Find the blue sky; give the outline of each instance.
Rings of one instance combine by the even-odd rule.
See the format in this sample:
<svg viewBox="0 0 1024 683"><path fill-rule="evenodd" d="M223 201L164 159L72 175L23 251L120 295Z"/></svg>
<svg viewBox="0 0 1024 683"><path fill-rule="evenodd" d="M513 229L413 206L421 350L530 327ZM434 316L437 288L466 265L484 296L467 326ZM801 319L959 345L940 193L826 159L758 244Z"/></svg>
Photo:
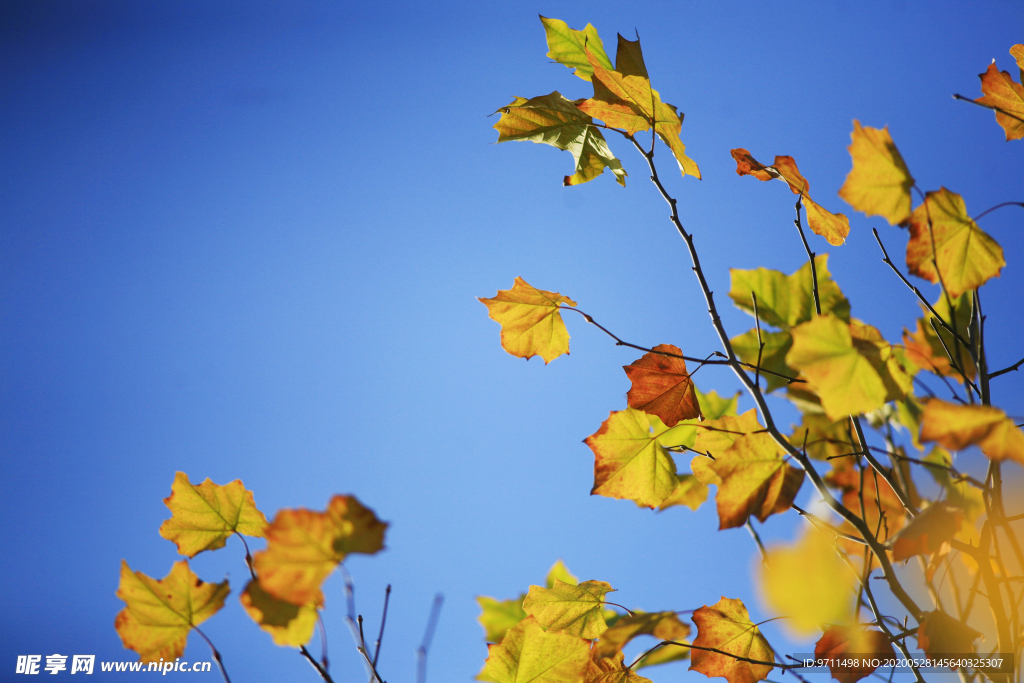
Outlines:
<svg viewBox="0 0 1024 683"><path fill-rule="evenodd" d="M851 121L889 129L922 189L949 188L963 195L971 214L1022 195L1020 142L1006 143L990 112L950 99L953 92L979 96L978 76L992 59L1015 74L1008 47L1024 40L1021 3L843 2L802 3L522 3L6 2L0 9L0 474L5 584L0 667L12 667L17 654L96 654L99 660L133 659L113 630L119 562L161 578L178 556L158 535L175 470L223 483L240 477L269 517L281 507L323 508L333 493L353 493L391 524L385 553L349 560L361 610L375 629L386 583L394 586L382 660L386 679L413 680L415 653L435 591L447 596L430 657L430 681L469 681L486 657L474 596L511 597L537 582L558 557L582 578L609 581L621 603L643 609L690 609L739 596L763 619L751 580L754 547L743 529L718 533L713 506L654 514L625 502L589 496L593 456L581 441L624 403L629 384L620 368L638 357L571 317L572 353L549 364L513 359L498 346L498 329L475 298L510 288L515 276L567 295L620 336L643 345L671 343L696 356L718 349L683 247L635 152L611 140L630 177L624 190L606 176L574 189L560 186L571 158L549 146L495 143L491 113L518 95L588 96L588 85L548 59L538 14L596 26L607 45L638 30L654 87L686 114L682 137L705 179L680 178L663 166L732 335L749 329L750 317L727 306L728 267L796 270L806 258L792 228L792 197L783 187L738 177L728 149L745 146L760 160L792 154L822 206L851 216L852 235L841 249L814 240L859 316L895 342L919 313L914 299L881 262L869 228L878 226L892 254L902 254L906 233L854 212L835 195L848 171ZM206 627L235 680L317 680L297 653L273 646L236 603L247 573L236 539L223 551L199 555L191 565L206 580L230 579L236 593ZM1003 367L1021 358L1021 216L1006 208L985 218L982 227L1004 246L1009 266L985 290L990 366ZM345 626L341 580L328 581L325 617L335 678L362 675ZM1024 414L1019 377L1009 374L994 387L995 402L1014 415ZM697 384L727 395L739 387L728 373L705 368ZM797 523L788 515L765 523L767 538L792 538ZM651 672L658 682L702 678L674 664ZM204 644L193 636L186 657L208 659Z"/></svg>

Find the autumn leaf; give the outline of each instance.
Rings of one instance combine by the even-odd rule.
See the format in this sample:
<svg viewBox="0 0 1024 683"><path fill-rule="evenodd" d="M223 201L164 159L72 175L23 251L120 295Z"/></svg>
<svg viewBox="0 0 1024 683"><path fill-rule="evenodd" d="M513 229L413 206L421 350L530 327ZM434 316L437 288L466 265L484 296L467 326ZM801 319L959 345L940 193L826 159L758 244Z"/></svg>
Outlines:
<svg viewBox="0 0 1024 683"><path fill-rule="evenodd" d="M758 568L759 583L767 604L777 613L790 617L784 623L800 636L806 636L816 632L822 623L847 623L852 619L855 596L853 577L838 553L834 537L830 538L812 528L795 545L769 547L765 561Z"/></svg>
<svg viewBox="0 0 1024 683"><path fill-rule="evenodd" d="M678 480L675 488L662 502L658 507L659 512L674 506L685 506L695 511L707 500L709 493L708 487L693 474L678 475Z"/></svg>
<svg viewBox="0 0 1024 683"><path fill-rule="evenodd" d="M1015 44L1010 48L1009 52L1015 59L1021 74L1022 81L1024 81L1024 44Z"/></svg>
<svg viewBox="0 0 1024 683"><path fill-rule="evenodd" d="M485 637L488 642L493 643L501 642L507 631L526 618L527 614L522 607L522 603L526 595L522 593L518 598L501 601L485 596L477 596L477 601L482 610L478 620L485 630Z"/></svg>
<svg viewBox="0 0 1024 683"><path fill-rule="evenodd" d="M919 622L917 637L919 647L931 657L943 657L952 654L965 654L974 652L974 641L982 634L939 610L934 610L923 614ZM949 668L956 670L955 666Z"/></svg>
<svg viewBox="0 0 1024 683"><path fill-rule="evenodd" d="M792 329L793 345L786 357L787 364L800 371L820 398L826 414L831 420L839 420L845 415L869 412L889 401L903 398L910 388L911 380L897 360L891 347L874 328L855 321L847 323L833 315L823 315Z"/></svg>
<svg viewBox="0 0 1024 683"><path fill-rule="evenodd" d="M789 508L804 479L804 471L786 464L781 454L782 449L757 421L756 410L752 409L737 418L724 417L714 421L705 420L706 427L699 431L695 451L710 453L713 459L697 455L690 464L693 472L704 484L717 484L716 504L720 522L719 529L734 528L745 524L751 514L763 521L772 514L783 512Z"/></svg>
<svg viewBox="0 0 1024 683"><path fill-rule="evenodd" d="M675 106L661 101L659 92L651 87L648 73L642 57L639 41L628 41L619 34L615 71L601 64L598 56L588 51L588 58L593 69L594 96L578 104L579 109L587 114L603 121L610 127L623 129L630 135L653 128L658 136L671 149L683 176L688 174L700 178L699 167L685 154L685 147L680 138L682 120Z"/></svg>
<svg viewBox="0 0 1024 683"><path fill-rule="evenodd" d="M997 123L1004 129L1006 141L1024 138L1024 86L1020 83L1014 82L1009 72L1005 71L1000 72L993 61L988 67L985 73L979 75L983 97L977 98L975 102L1003 110L995 112ZM1017 54L1018 67L1022 60Z"/></svg>
<svg viewBox="0 0 1024 683"><path fill-rule="evenodd" d="M552 589L558 580L571 585L577 585L579 582L578 578L570 572L562 560L558 559L552 566L547 573L545 580L545 584L548 589Z"/></svg>
<svg viewBox="0 0 1024 683"><path fill-rule="evenodd" d="M910 189L916 184L890 135L887 126L882 129L863 127L854 119L854 129L851 135L852 143L849 149L853 162L853 167L839 192L840 196L855 209L869 216L878 215L883 217L892 225L902 224L911 214L911 202Z"/></svg>
<svg viewBox="0 0 1024 683"><path fill-rule="evenodd" d="M658 416L668 427L676 425L680 420L698 418L701 414L693 382L687 370L685 360L651 352L623 368L632 384L627 396L627 406ZM682 351L678 347L668 344L660 344L652 350L681 355Z"/></svg>
<svg viewBox="0 0 1024 683"><path fill-rule="evenodd" d="M684 641L690 634L690 627L681 621L675 612L665 612L647 613L637 612L618 619L615 624L602 634L594 646L594 657L614 657L622 652L623 648L636 637L647 635L652 636L658 640ZM664 645L636 663L635 668L663 663L688 657L690 652L688 647L676 645Z"/></svg>
<svg viewBox="0 0 1024 683"><path fill-rule="evenodd" d="M750 175L762 181L778 179L787 183L794 194L802 195L807 216L809 229L816 234L824 237L832 246L842 246L849 232L849 222L845 214L834 214L828 211L812 200L809 194L809 183L800 173L792 156L776 156L773 166L766 166L755 160L747 149L739 148L731 150L732 157L737 161L737 175Z"/></svg>
<svg viewBox="0 0 1024 683"><path fill-rule="evenodd" d="M942 282L949 296L958 297L964 292L980 287L991 278L999 275L1002 267L1006 265L1002 249L990 236L985 233L967 213L962 196L943 188L936 192L927 192L925 201L915 209L910 219L910 238L908 242L906 260L910 272L933 283Z"/></svg>
<svg viewBox="0 0 1024 683"><path fill-rule="evenodd" d="M966 524L962 525L954 537L966 543L976 545L980 537L976 522L987 512L982 491L965 480L954 478L948 468L954 463L949 452L940 446L935 446L923 460L923 464L937 484L943 488L946 502L962 511ZM965 553L959 553L961 558L973 573L977 563Z"/></svg>
<svg viewBox="0 0 1024 683"><path fill-rule="evenodd" d="M952 404L932 397L926 404L920 438L922 442L937 442L948 450L960 450L972 445L978 445L986 456L991 460L999 461L1009 459L1024 465L1024 434L1002 410L989 406Z"/></svg>
<svg viewBox="0 0 1024 683"><path fill-rule="evenodd" d="M171 511L173 516L161 525L159 532L162 537L175 543L180 554L192 557L205 550L214 550L224 546L227 538L233 533L256 537L264 537L267 521L263 513L256 508L252 492L245 489L240 479L220 487L208 479L198 485L191 484L185 472L177 472L173 483L171 496L163 500L165 504Z"/></svg>
<svg viewBox="0 0 1024 683"><path fill-rule="evenodd" d="M915 555L929 555L936 552L958 532L961 526L963 514L960 510L942 501L938 501L932 504L913 519L897 534L889 541L893 554L893 560L898 561L906 560Z"/></svg>
<svg viewBox="0 0 1024 683"><path fill-rule="evenodd" d="M828 485L840 490L842 504L864 520L868 528L881 541L887 541L903 527L906 517L906 511L899 497L885 479L869 468L862 471L851 458L840 458L832 460L832 468L823 478ZM838 541L841 548L850 555L864 556L866 545L840 537ZM858 538L861 532L848 522L844 522L840 527L840 531ZM877 566L877 559L870 553L872 566Z"/></svg>
<svg viewBox="0 0 1024 683"><path fill-rule="evenodd" d="M858 448L850 441L849 434L850 422L848 417L833 421L822 413L803 413L802 421L799 426L794 426L793 435L790 439L791 443L801 448L805 448L808 456L818 460L826 460L854 452Z"/></svg>
<svg viewBox="0 0 1024 683"><path fill-rule="evenodd" d="M546 144L571 152L575 161L574 175L564 177L563 184L567 186L587 182L601 175L606 167L611 169L618 183L624 187L626 174L619 161L611 151L598 127L593 125L593 119L577 108L576 104L555 91L548 95L528 99L517 97L508 105L497 110L501 117L494 127L499 133L498 143L509 141L527 141Z"/></svg>
<svg viewBox="0 0 1024 683"><path fill-rule="evenodd" d="M600 657L595 654L592 655L583 683L651 683L650 680L635 673L632 669L637 667L628 668L624 667L624 655L620 651L616 655L608 657Z"/></svg>
<svg viewBox="0 0 1024 683"><path fill-rule="evenodd" d="M757 295L758 315L763 322L778 328L786 330L815 318L815 310L813 298L813 281L809 262L805 263L800 269L788 276L778 271L761 268L750 270L730 269L731 285L729 296L738 308L753 315L752 293ZM815 262L822 313L831 313L843 320L849 320L850 305L835 282L831 278L828 268L828 254L823 254L815 257Z"/></svg>
<svg viewBox="0 0 1024 683"><path fill-rule="evenodd" d="M558 309L564 304L575 307L577 303L560 294L534 288L520 277L516 277L512 290L499 290L495 298L478 298L488 309L489 317L501 325L501 345L511 355L529 360L536 355L540 355L546 364L560 355L569 353L569 335Z"/></svg>
<svg viewBox="0 0 1024 683"><path fill-rule="evenodd" d="M633 500L638 506L655 508L674 491L677 480L674 459L658 441L658 437L668 430L658 417L632 408L622 411L612 412L596 433L588 437L585 442L595 454L595 478L591 493L613 498Z"/></svg>
<svg viewBox="0 0 1024 683"><path fill-rule="evenodd" d="M715 419L727 415L737 415L737 408L740 392L738 391L732 396L727 398L723 397L713 390L706 393L702 392L698 387L694 386L694 390L696 395L701 412L706 419Z"/></svg>
<svg viewBox="0 0 1024 683"><path fill-rule="evenodd" d="M154 662L162 659L171 661L183 655L189 632L221 609L230 590L227 580L217 584L204 583L191 571L187 561L183 560L174 564L170 572L164 579L156 580L140 572L134 572L122 560L119 586L116 595L127 604L115 619L115 627L125 647L139 653L141 662Z"/></svg>
<svg viewBox="0 0 1024 683"><path fill-rule="evenodd" d="M841 683L853 683L873 673L877 667L866 664L863 660L892 658L895 654L892 644L884 633L878 630L861 628L856 626L846 626L832 625L827 628L815 646L815 658L828 659L830 672L833 677ZM859 656L865 666L859 667L844 665L842 661L850 656Z"/></svg>
<svg viewBox="0 0 1024 683"><path fill-rule="evenodd" d="M350 553L373 554L382 549L387 524L379 520L371 509L365 507L353 496L336 495L331 500L326 511L318 512L303 508L280 510L267 530L268 544L266 550L255 553L253 565L261 586L267 593L278 599L298 605L322 601L321 584Z"/></svg>
<svg viewBox="0 0 1024 683"><path fill-rule="evenodd" d="M586 56L585 49L589 49L597 62L609 69L613 68L596 29L589 22L582 31L572 29L563 21L540 16L541 21L545 29L547 43L549 50L546 56L569 68L575 69L574 74L585 81L590 81L594 70Z"/></svg>
<svg viewBox="0 0 1024 683"><path fill-rule="evenodd" d="M608 628L603 613L604 597L606 593L614 590L609 584L601 581L588 581L575 585L557 579L551 589L532 585L523 603L523 609L549 631L560 631L588 639L595 639Z"/></svg>
<svg viewBox="0 0 1024 683"><path fill-rule="evenodd" d="M774 652L756 625L752 623L746 608L740 600L723 597L716 605L709 607L705 605L693 612L692 619L699 631L694 643L689 670L695 670L709 677L725 677L729 683L755 683L766 678L774 667L770 664L755 664L739 660L734 657L741 657L761 662L774 662ZM720 650L733 656L697 649L701 647Z"/></svg>
<svg viewBox="0 0 1024 683"><path fill-rule="evenodd" d="M241 595L240 600L247 614L265 631L271 635L275 644L280 646L299 647L308 643L312 637L316 624L319 604L315 601L305 605L297 605L277 599L262 589L257 581L250 581Z"/></svg>
<svg viewBox="0 0 1024 683"><path fill-rule="evenodd" d="M482 671L476 676L477 680L495 683L567 683L583 679L590 662L590 641L563 632L547 631L532 617L528 617L507 632L500 644L488 644L488 656Z"/></svg>

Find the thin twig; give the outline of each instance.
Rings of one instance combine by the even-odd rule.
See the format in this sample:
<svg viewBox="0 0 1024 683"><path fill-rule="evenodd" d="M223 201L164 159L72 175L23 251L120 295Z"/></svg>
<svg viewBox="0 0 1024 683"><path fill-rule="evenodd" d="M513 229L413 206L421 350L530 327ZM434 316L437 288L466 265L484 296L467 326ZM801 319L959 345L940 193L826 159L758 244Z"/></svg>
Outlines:
<svg viewBox="0 0 1024 683"><path fill-rule="evenodd" d="M386 588L383 608L380 629L375 645L375 650L373 658L373 663L375 667L378 662L380 650L384 632L387 614L389 599L392 587L389 583Z"/></svg>
<svg viewBox="0 0 1024 683"><path fill-rule="evenodd" d="M417 651L417 683L426 683L426 673L427 655L439 617L444 598L442 594L439 593L435 595L430 614L421 644Z"/></svg>
<svg viewBox="0 0 1024 683"><path fill-rule="evenodd" d="M822 314L817 277L815 260L816 254L811 251L802 226L801 220L802 194L798 198L795 206L796 218L793 222L797 228L809 260L812 279L812 291L816 314L820 316Z"/></svg>
<svg viewBox="0 0 1024 683"><path fill-rule="evenodd" d="M1013 371L1017 371L1020 366L1024 363L1024 357L1021 360L1010 366L1001 370L991 373L987 376L991 379L1010 372Z"/></svg>
<svg viewBox="0 0 1024 683"><path fill-rule="evenodd" d="M226 683L231 683L223 663L221 655L212 642L199 628L193 625L192 628L195 632L199 634L209 647Z"/></svg>
<svg viewBox="0 0 1024 683"><path fill-rule="evenodd" d="M765 547L757 531L754 527L750 519L748 518L745 526L758 547L762 560L766 568L770 568L768 564L768 559Z"/></svg>
<svg viewBox="0 0 1024 683"><path fill-rule="evenodd" d="M321 677L328 683L334 683L326 668L319 663L317 661L304 645L300 647L300 652L310 663L316 670Z"/></svg>
<svg viewBox="0 0 1024 683"><path fill-rule="evenodd" d="M757 368L755 371L755 384L759 386L762 357L765 344L763 343L758 311L756 294L751 290L751 296L752 300L757 334L758 344Z"/></svg>

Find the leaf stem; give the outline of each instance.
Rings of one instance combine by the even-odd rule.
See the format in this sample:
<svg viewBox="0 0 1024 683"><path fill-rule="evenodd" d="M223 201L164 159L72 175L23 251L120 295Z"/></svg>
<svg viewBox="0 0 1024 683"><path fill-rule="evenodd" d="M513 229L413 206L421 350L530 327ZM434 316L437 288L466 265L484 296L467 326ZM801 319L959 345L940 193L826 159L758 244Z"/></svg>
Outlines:
<svg viewBox="0 0 1024 683"><path fill-rule="evenodd" d="M1018 116L1005 110L995 106L979 102L973 99L957 94L953 94L952 96L954 100L963 101L969 103L1001 113L1011 118L1024 122L1024 118Z"/></svg>

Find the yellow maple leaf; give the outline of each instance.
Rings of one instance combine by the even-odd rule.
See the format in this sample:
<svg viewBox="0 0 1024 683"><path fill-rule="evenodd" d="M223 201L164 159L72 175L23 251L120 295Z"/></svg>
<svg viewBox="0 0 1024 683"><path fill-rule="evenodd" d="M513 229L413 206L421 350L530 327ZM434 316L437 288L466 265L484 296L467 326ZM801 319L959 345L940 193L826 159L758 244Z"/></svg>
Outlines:
<svg viewBox="0 0 1024 683"><path fill-rule="evenodd" d="M839 624L849 623L852 618L855 599L854 578L841 558L835 545L835 537L830 538L811 528L802 538L792 545L768 548L766 561L758 566L758 579L767 604L777 613L790 617L783 622L800 636L807 636L819 630L819 625L825 623Z"/></svg>
<svg viewBox="0 0 1024 683"><path fill-rule="evenodd" d="M698 630L698 636L693 642L690 670L698 671L709 677L725 677L729 683L756 683L766 677L774 667L766 662L774 662L775 653L756 625L752 623L746 608L740 600L723 597L713 606L703 606L693 612L692 619ZM700 649L700 647L717 649L727 653L766 663L756 664L740 661L731 656Z"/></svg>
<svg viewBox="0 0 1024 683"><path fill-rule="evenodd" d="M695 511L707 500L709 493L708 486L693 474L682 474L677 476L677 483L675 488L661 503L658 507L659 512L671 507L684 505Z"/></svg>
<svg viewBox="0 0 1024 683"><path fill-rule="evenodd" d="M318 512L303 508L281 510L267 529L268 544L266 550L255 553L253 565L261 587L275 598L298 605L322 602L321 584L350 553L374 554L383 548L384 534L388 525L378 519L372 510L364 506L353 496L336 495L331 500L326 511Z"/></svg>
<svg viewBox="0 0 1024 683"><path fill-rule="evenodd" d="M115 627L125 647L137 651L142 662L172 661L184 653L189 631L203 622L220 610L230 590L227 580L217 584L204 583L190 569L187 561L183 560L174 564L170 572L164 579L156 580L140 572L134 572L122 560L119 586L116 595L127 604L115 619Z"/></svg>
<svg viewBox="0 0 1024 683"><path fill-rule="evenodd" d="M556 579L552 587L531 586L522 606L524 611L550 632L559 631L587 639L593 639L601 635L607 628L603 612L604 596L614 590L608 583L600 581L586 581L577 585Z"/></svg>
<svg viewBox="0 0 1024 683"><path fill-rule="evenodd" d="M650 680L635 673L632 668L638 668L637 664L630 668L624 667L624 655L620 652L610 657L599 657L595 652L591 658L583 683L651 683Z"/></svg>
<svg viewBox="0 0 1024 683"><path fill-rule="evenodd" d="M937 442L948 450L960 450L972 445L978 445L989 460L1013 460L1024 465L1024 432L1000 409L990 406L952 404L933 397L925 406L920 438L922 442Z"/></svg>
<svg viewBox="0 0 1024 683"><path fill-rule="evenodd" d="M250 581L240 596L240 600L245 611L263 630L270 634L276 645L283 646L298 647L307 644L312 636L316 625L318 609L321 605L315 601L304 605L298 605L277 599L262 589L257 581Z"/></svg>
<svg viewBox="0 0 1024 683"><path fill-rule="evenodd" d="M562 683L583 680L590 661L590 641L563 632L547 631L532 617L527 617L508 631L500 643L488 645L488 656L482 669L475 679L495 683Z"/></svg>
<svg viewBox="0 0 1024 683"><path fill-rule="evenodd" d="M731 286L729 296L737 307L752 315L754 311L751 294L757 294L758 317L765 323L785 330L812 319L815 315L813 296L813 281L809 262L792 274L787 275L779 271L762 268L748 270L730 269ZM822 314L832 313L844 320L849 320L850 304L832 278L828 269L828 253L814 257Z"/></svg>
<svg viewBox="0 0 1024 683"><path fill-rule="evenodd" d="M674 490L677 482L676 467L673 459L657 438L669 430L658 417L632 408L612 413L596 433L588 437L585 442L595 454L595 469L594 484L591 493L619 499L633 500L638 506L654 508L661 504Z"/></svg>
<svg viewBox="0 0 1024 683"><path fill-rule="evenodd" d="M569 335L559 312L560 305L565 304L575 307L577 303L560 294L534 288L520 277L516 277L512 290L499 290L494 299L478 298L488 309L489 317L501 325L501 345L509 354L528 359L539 354L546 364L560 355L569 353Z"/></svg>
<svg viewBox="0 0 1024 683"><path fill-rule="evenodd" d="M207 479L199 485L191 484L187 474L177 471L170 496L163 501L173 515L161 525L159 532L162 537L175 543L180 554L192 557L205 550L214 550L224 546L227 538L234 533L264 538L267 521L263 513L256 508L252 492L246 489L239 479L222 486Z"/></svg>
<svg viewBox="0 0 1024 683"><path fill-rule="evenodd" d="M589 49L599 63L610 69L612 65L604 49L603 44L596 30L589 22L583 30L570 29L565 21L539 16L545 30L547 43L549 50L546 56L574 70L574 74L585 81L591 81L593 70L584 50Z"/></svg>
<svg viewBox="0 0 1024 683"><path fill-rule="evenodd" d="M966 211L965 204L961 196L942 187L938 192L927 192L925 201L915 209L910 220L910 237L907 247L907 265L911 272L933 283L942 281L950 297L957 297L966 291L978 288L991 278L999 275L1005 263L1002 248L970 218Z"/></svg>
<svg viewBox="0 0 1024 683"><path fill-rule="evenodd" d="M787 364L800 371L820 398L826 414L833 422L847 415L868 412L880 407L889 400L901 399L909 391L911 380L899 363L892 349L874 328L855 321L847 323L832 315L822 315L791 330L794 345L786 357Z"/></svg>
<svg viewBox="0 0 1024 683"><path fill-rule="evenodd" d="M880 215L893 225L904 223L911 213L911 201L910 190L915 183L908 170L886 127L882 129L863 127L854 119L854 129L851 135L852 143L849 150L853 160L853 167L839 192L840 196L856 210L871 216Z"/></svg>

